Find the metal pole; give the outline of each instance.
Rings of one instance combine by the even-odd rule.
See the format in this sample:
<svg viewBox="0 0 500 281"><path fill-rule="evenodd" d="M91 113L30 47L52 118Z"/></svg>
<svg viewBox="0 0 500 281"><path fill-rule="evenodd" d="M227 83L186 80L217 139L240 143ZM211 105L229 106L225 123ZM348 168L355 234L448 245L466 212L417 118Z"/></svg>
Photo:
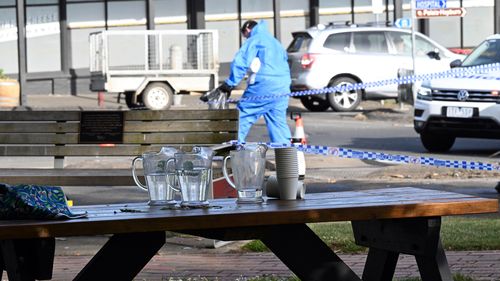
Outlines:
<svg viewBox="0 0 500 281"><path fill-rule="evenodd" d="M464 47L464 18L462 17L460 17L460 48L463 49ZM463 0L460 0L459 2L461 9L463 6Z"/></svg>
<svg viewBox="0 0 500 281"><path fill-rule="evenodd" d="M242 11L242 5L241 1L243 0L239 0L237 1L237 5L238 23L238 31L242 24L242 15L241 17ZM242 35L239 31L239 46L243 45L242 44L243 38L242 40Z"/></svg>
<svg viewBox="0 0 500 281"><path fill-rule="evenodd" d="M416 75L417 72L416 67L416 52L415 41L416 11L416 0L412 0L410 1L411 7L411 15L412 23L411 27L412 45L412 68L413 72L412 75ZM414 91L412 91L413 97L413 101L415 101Z"/></svg>
<svg viewBox="0 0 500 281"><path fill-rule="evenodd" d="M105 0L104 3L104 8L105 24L105 30L108 30L108 15L109 17L108 12L109 14L108 9L108 0Z"/></svg>
<svg viewBox="0 0 500 281"><path fill-rule="evenodd" d="M355 3L355 0L351 0L351 21L354 25L355 21L355 14L354 9L355 5L354 1Z"/></svg>
<svg viewBox="0 0 500 281"><path fill-rule="evenodd" d="M386 22L389 22L390 21L389 14L389 0L385 0L385 8ZM395 18L393 21L394 23Z"/></svg>
<svg viewBox="0 0 500 281"><path fill-rule="evenodd" d="M500 0L494 0L494 33L499 33L500 31Z"/></svg>
<svg viewBox="0 0 500 281"><path fill-rule="evenodd" d="M318 25L319 23L319 0L309 0L309 27Z"/></svg>
<svg viewBox="0 0 500 281"><path fill-rule="evenodd" d="M416 72L416 60L415 62L416 56L415 39L415 35L416 15L416 0L411 0L411 12L412 24L411 28L412 34L412 65L413 73L415 76Z"/></svg>
<svg viewBox="0 0 500 281"><path fill-rule="evenodd" d="M403 16L403 1L401 0L393 0L393 13L394 21L399 18L402 18Z"/></svg>
<svg viewBox="0 0 500 281"><path fill-rule="evenodd" d="M188 25L188 29L204 29L205 27L205 1L187 0Z"/></svg>
<svg viewBox="0 0 500 281"><path fill-rule="evenodd" d="M68 29L66 4L67 0L60 0L59 12L60 16L59 21L60 25L61 55L61 70L65 75L69 75L69 70L71 63L71 46L70 33Z"/></svg>
<svg viewBox="0 0 500 281"><path fill-rule="evenodd" d="M155 28L155 24L154 17L155 19L154 10L154 4L153 0L146 0L146 14L147 26L147 30L154 30Z"/></svg>
<svg viewBox="0 0 500 281"><path fill-rule="evenodd" d="M27 67L26 58L26 43L25 10L25 0L17 0L16 3L17 31L18 30L17 36L18 50L18 77L20 88L20 96L19 101L21 106L26 104L26 99L25 95L26 83Z"/></svg>
<svg viewBox="0 0 500 281"><path fill-rule="evenodd" d="M280 10L281 5L280 4L280 0L273 0L273 12L274 30L274 34L276 39L281 40L281 23Z"/></svg>

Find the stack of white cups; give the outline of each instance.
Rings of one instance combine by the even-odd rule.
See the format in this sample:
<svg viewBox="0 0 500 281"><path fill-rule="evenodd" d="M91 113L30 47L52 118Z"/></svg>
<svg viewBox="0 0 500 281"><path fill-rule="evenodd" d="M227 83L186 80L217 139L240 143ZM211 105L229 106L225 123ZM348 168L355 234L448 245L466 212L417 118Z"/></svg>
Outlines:
<svg viewBox="0 0 500 281"><path fill-rule="evenodd" d="M294 200L297 198L298 180L298 166L297 149L294 147L289 147L285 148L275 148L276 176L278 181L279 189L279 198L282 200Z"/></svg>
<svg viewBox="0 0 500 281"><path fill-rule="evenodd" d="M273 174L268 176L265 183L266 192L266 196L269 197L280 198L278 179L277 179L276 175ZM305 195L306 187L303 181L299 179L298 183L297 192L297 196L296 194L297 199L304 199Z"/></svg>

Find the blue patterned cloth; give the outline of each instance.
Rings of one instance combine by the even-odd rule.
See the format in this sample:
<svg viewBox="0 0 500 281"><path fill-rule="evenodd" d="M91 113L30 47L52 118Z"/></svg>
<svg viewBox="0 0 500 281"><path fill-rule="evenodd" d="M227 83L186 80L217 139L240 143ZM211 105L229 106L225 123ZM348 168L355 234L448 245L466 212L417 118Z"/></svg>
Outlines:
<svg viewBox="0 0 500 281"><path fill-rule="evenodd" d="M0 219L68 219L85 217L87 213L79 214L72 213L69 208L64 193L60 187L50 186L28 185L23 184L14 186L6 184L0 183Z"/></svg>

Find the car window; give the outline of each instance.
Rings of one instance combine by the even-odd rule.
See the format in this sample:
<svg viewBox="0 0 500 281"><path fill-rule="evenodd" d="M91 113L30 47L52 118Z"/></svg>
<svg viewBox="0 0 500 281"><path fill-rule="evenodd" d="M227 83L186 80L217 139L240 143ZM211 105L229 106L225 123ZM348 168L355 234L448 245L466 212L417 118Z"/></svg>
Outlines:
<svg viewBox="0 0 500 281"><path fill-rule="evenodd" d="M388 32L389 36L392 41L394 48L394 50L396 54L407 55L411 55L411 34L399 32Z"/></svg>
<svg viewBox="0 0 500 281"><path fill-rule="evenodd" d="M353 41L356 52L363 52L384 53L388 53L388 49L386 40L384 32L353 32Z"/></svg>
<svg viewBox="0 0 500 281"><path fill-rule="evenodd" d="M312 38L306 33L296 33L298 34L293 34L294 37L287 49L287 52L306 52L311 42Z"/></svg>
<svg viewBox="0 0 500 281"><path fill-rule="evenodd" d="M418 56L427 56L428 53L434 51L438 48L437 47L427 40L419 36L415 36L415 54Z"/></svg>
<svg viewBox="0 0 500 281"><path fill-rule="evenodd" d="M344 51L348 49L350 46L350 37L351 33L347 32L343 33L337 33L329 35L326 39L324 43L323 47L331 49L340 51Z"/></svg>
<svg viewBox="0 0 500 281"><path fill-rule="evenodd" d="M461 66L471 66L485 64L496 63L500 62L500 40L495 40L486 40L473 50L473 52L466 57L463 62Z"/></svg>

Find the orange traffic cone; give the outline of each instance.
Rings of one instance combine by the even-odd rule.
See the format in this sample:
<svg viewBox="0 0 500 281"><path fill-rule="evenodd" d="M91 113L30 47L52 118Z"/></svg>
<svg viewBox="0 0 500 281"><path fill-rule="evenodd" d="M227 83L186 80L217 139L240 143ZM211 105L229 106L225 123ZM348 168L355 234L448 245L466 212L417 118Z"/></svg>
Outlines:
<svg viewBox="0 0 500 281"><path fill-rule="evenodd" d="M300 113L291 113L291 116L292 120L295 120L295 129L294 133L292 137L292 143L308 144L307 143L304 128L302 120L301 115Z"/></svg>
<svg viewBox="0 0 500 281"><path fill-rule="evenodd" d="M300 113L296 113L292 112L291 115L291 120L295 120L296 124L294 134L293 134L291 142L295 144L296 143L298 143L304 145L307 143L302 120L301 115ZM306 170L305 156L303 151L297 151L298 164L298 168L299 180L303 180L305 178Z"/></svg>
<svg viewBox="0 0 500 281"><path fill-rule="evenodd" d="M100 107L104 107L104 93L101 91L99 91L98 94L98 106Z"/></svg>

